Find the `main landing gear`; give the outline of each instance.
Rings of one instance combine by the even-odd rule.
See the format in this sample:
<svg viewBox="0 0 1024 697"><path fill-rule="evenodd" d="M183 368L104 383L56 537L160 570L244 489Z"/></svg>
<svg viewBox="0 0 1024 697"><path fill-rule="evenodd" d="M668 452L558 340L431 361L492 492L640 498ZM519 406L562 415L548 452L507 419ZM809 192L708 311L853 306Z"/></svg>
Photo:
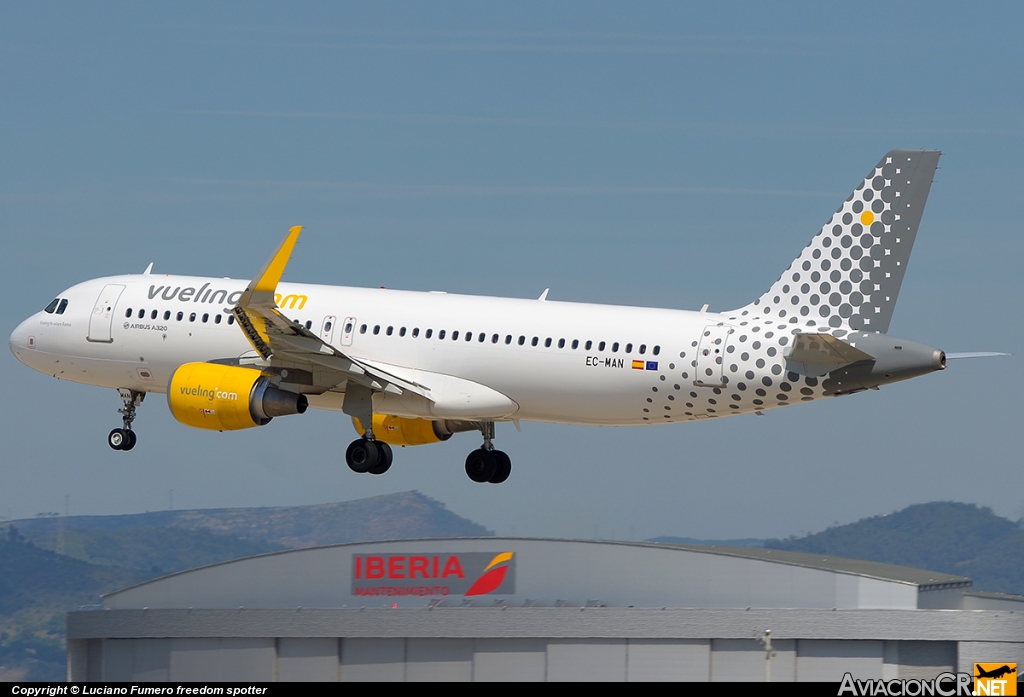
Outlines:
<svg viewBox="0 0 1024 697"><path fill-rule="evenodd" d="M117 450L128 451L135 447L138 438L130 426L136 417L136 409L144 400L146 393L123 388L119 388L118 392L124 404L123 408L118 410L122 416L123 428L113 429L108 435L108 445L113 449Z"/></svg>
<svg viewBox="0 0 1024 697"><path fill-rule="evenodd" d="M348 446L346 453L346 461L350 469L358 473L367 473L378 475L385 473L391 466L393 459L393 453L390 445L382 441L372 440L372 433L367 431L371 438L361 438L354 441Z"/></svg>
<svg viewBox="0 0 1024 697"><path fill-rule="evenodd" d="M494 429L494 422L474 422L483 435L484 441L482 447L471 452L466 459L465 467L467 475L475 482L499 484L507 480L510 475L512 467L510 458L506 453L493 447ZM352 442L348 447L346 453L346 462L349 468L357 473L383 474L390 469L393 459L392 448L386 442L374 440L372 430L367 430L362 437Z"/></svg>
<svg viewBox="0 0 1024 697"><path fill-rule="evenodd" d="M494 422L483 422L480 427L484 440L483 446L471 452L467 457L465 465L466 473L474 482L499 484L507 480L511 472L511 460L505 452L494 449L492 441L494 437Z"/></svg>

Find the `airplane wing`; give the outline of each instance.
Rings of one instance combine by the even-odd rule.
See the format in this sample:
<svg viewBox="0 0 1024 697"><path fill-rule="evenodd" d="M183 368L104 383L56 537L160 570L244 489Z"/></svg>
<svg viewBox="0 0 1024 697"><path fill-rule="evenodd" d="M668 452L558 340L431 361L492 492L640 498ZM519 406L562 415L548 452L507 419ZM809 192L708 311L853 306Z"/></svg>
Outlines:
<svg viewBox="0 0 1024 697"><path fill-rule="evenodd" d="M280 247L247 287L232 312L249 342L263 359L279 366L313 370L335 385L351 380L372 390L400 394L407 390L426 397L429 390L416 382L399 377L379 366L373 366L347 355L326 343L303 326L285 317L276 303L275 292L302 228L297 225L291 229Z"/></svg>

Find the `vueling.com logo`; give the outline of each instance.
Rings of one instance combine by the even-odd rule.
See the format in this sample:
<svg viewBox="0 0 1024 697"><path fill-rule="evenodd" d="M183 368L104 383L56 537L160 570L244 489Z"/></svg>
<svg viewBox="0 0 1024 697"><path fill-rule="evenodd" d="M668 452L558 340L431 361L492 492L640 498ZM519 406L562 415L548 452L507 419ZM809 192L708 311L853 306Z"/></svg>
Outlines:
<svg viewBox="0 0 1024 697"><path fill-rule="evenodd" d="M352 558L352 595L365 597L436 596L462 595L468 597L496 594L506 595L515 593L514 552L472 552L453 554L417 553L399 554L354 554Z"/></svg>

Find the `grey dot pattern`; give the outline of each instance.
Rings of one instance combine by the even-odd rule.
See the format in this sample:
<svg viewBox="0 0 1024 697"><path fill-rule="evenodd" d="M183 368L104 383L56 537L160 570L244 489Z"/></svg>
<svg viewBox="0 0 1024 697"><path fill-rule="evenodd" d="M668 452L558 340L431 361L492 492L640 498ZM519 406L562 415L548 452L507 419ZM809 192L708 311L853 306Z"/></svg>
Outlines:
<svg viewBox="0 0 1024 697"><path fill-rule="evenodd" d="M785 350L795 333L830 333L840 338L856 332L886 332L938 159L936 151L892 151L875 167L767 293L751 304L723 315L730 330L722 348L729 361L723 368L723 387L698 387L681 396L682 403L658 392L656 384L671 379L691 388L690 374L664 364L656 377L648 374L654 394L643 407L643 423L661 423L716 418L811 401L832 395L825 387L825 379L800 375L786 369ZM697 360L686 361L687 371L697 367ZM698 341L688 341L690 349L698 347ZM663 412L659 420L650 409Z"/></svg>
<svg viewBox="0 0 1024 697"><path fill-rule="evenodd" d="M886 332L889 325L938 159L938 152L896 150L889 153L879 162L811 241L801 254L762 297L736 312L743 317L768 317L801 327L823 324L829 328Z"/></svg>

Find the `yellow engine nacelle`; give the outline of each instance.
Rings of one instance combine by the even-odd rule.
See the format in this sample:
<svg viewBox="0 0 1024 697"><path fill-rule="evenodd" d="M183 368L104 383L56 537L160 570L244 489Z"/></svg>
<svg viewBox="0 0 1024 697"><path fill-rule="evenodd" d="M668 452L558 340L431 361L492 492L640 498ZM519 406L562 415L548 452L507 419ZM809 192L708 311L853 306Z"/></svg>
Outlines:
<svg viewBox="0 0 1024 697"><path fill-rule="evenodd" d="M276 388L262 371L258 369L199 362L181 365L172 375L167 394L170 411L179 422L192 427L223 431L236 430L264 425L276 416L304 413L308 405L306 396Z"/></svg>
<svg viewBox="0 0 1024 697"><path fill-rule="evenodd" d="M380 414L373 414L373 435L375 439L396 446L411 446L441 442L451 437L451 432L439 427L441 423L419 418L409 418ZM366 432L358 418L353 418L353 424L358 434L362 435Z"/></svg>

